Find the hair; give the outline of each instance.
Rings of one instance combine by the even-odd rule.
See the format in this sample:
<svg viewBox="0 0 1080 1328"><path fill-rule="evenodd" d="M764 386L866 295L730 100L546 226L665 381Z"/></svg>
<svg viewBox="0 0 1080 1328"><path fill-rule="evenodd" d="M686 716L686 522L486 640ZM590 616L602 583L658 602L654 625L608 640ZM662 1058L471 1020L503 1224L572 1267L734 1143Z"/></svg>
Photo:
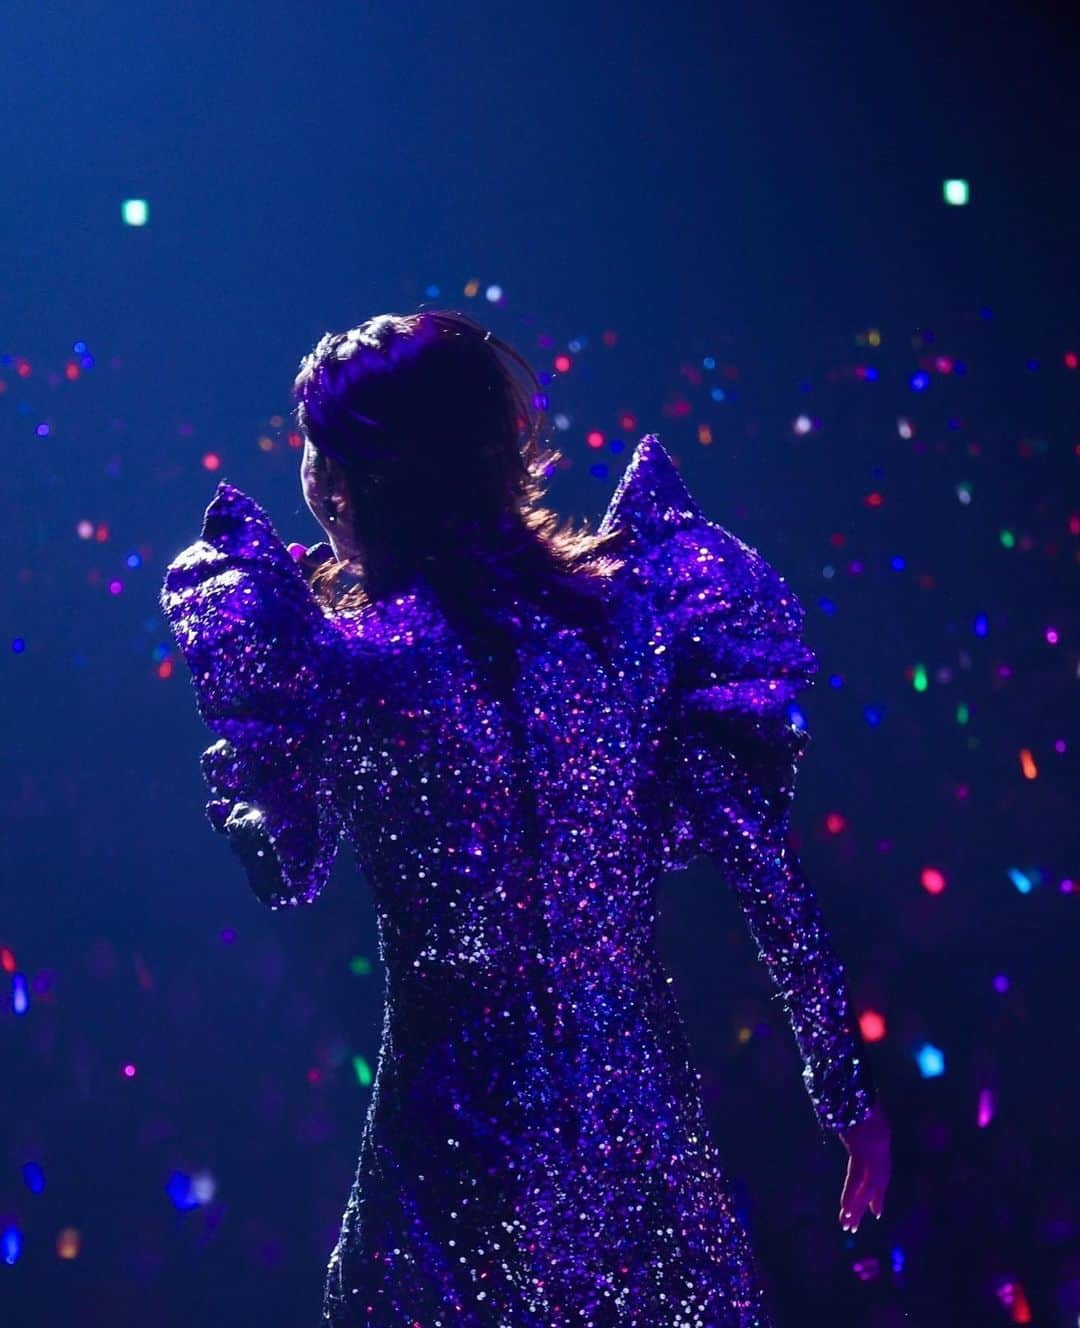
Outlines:
<svg viewBox="0 0 1080 1328"><path fill-rule="evenodd" d="M623 532L595 533L587 522L563 517L543 504L548 481L564 453L543 443L547 399L535 372L519 352L461 311L430 309L411 314L381 314L344 333L326 333L302 362L292 389L297 427L319 455L332 457L342 465L363 555L349 559L326 558L311 575L312 591L330 612L358 612L385 595L426 581L477 661L488 661L487 673L513 671L513 652L493 616L513 593L535 602L564 623L577 624L602 655L610 644L606 588L624 564L617 554Z"/></svg>

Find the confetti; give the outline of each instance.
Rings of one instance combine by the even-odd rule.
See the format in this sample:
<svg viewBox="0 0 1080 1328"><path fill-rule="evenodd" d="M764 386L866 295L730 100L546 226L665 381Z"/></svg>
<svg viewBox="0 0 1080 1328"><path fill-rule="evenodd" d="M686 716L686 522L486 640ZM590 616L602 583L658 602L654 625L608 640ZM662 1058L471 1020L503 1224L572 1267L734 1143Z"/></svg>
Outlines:
<svg viewBox="0 0 1080 1328"><path fill-rule="evenodd" d="M684 355L660 348L654 382L621 371L638 333L582 319L571 329L526 322L494 280L477 278L466 291L546 375L536 401L566 455L558 471L568 507L594 505L621 472L636 435L663 419L665 443L726 524L777 557L804 595L808 632L827 661L817 692L782 712L792 728L815 733L800 839L841 917L852 907L845 950L861 996L858 1028L887 1077L899 1132L927 1119L936 1173L985 1176L971 1247L1010 1248L1027 1267L1035 1201L1002 1186L1019 1098L1036 1157L1059 1127L1026 1093L1022 1049L1056 1029L1064 1046L1068 1019L1041 994L1065 955L1078 888L1067 808L1076 765L1065 728L1077 671L1069 582L1080 536L1080 512L1069 508L1066 462L1073 460L1080 347L1041 328L1027 336L995 309L973 310L967 326L849 328L814 361L787 371L763 348L741 350L713 334ZM0 967L10 982L5 1010L33 1134L10 1157L0 1245L20 1276L57 1243L57 1228L94 1210L88 1195L133 1176L108 1223L85 1229L103 1268L178 1266L182 1225L161 1185L175 1163L203 1239L221 1242L220 1259L247 1273L295 1239L318 1240L326 1204L295 1184L286 1203L272 1178L229 1189L229 1222L213 1228L216 1182L184 1161L197 1129L199 1154L218 1132L220 1174L257 1176L256 1149L312 1148L313 1173L346 1177L354 1160L356 1087L373 1088L376 1064L350 1050L376 1033L382 963L371 938L335 934L327 969L356 1003L348 1030L313 1016L287 932L276 935L285 959L268 958L261 923L242 920L243 942L221 920L236 913L224 869L207 866L193 953L177 956L149 926L136 951L106 907L115 963L90 981L80 947L67 939L82 905L45 920L31 891L8 911ZM114 348L71 335L54 338L58 353L11 346L0 358L0 420L26 472L11 524L9 664L30 714L47 699L32 683L67 678L71 703L108 724L63 772L13 765L8 798L16 837L56 823L106 869L91 883L73 871L88 907L122 890L153 923L150 900L164 918L181 893L181 867L147 857L145 887L110 864L119 833L103 753L126 741L113 695L136 702L137 714L191 718L172 703L186 672L153 601L155 579L222 474L266 486L295 535L315 539L295 485L300 437L278 401L254 402L246 433L229 434L200 406L138 417L135 378ZM755 1091L777 1041L758 1035L770 1025L747 1006L701 1037L708 1100L757 1127ZM144 807L171 824L191 789L153 746ZM924 1284L929 1274L918 1230L903 1246L882 1243L877 1278ZM85 1122L114 1093L126 1126L90 1150ZM237 1029L251 1018L250 1099L229 1070ZM917 1042L913 1075L908 1030L935 1026L948 1013L949 1076L941 1049ZM690 891L671 903L671 925L694 928L702 896ZM788 1194L764 1188L756 1200L763 1221L783 1218ZM251 1123L244 1136L205 1106L217 1095ZM998 1298L1015 1323L1027 1297L1013 1275ZM1069 1208L1066 1180L1052 1176L1037 1202ZM464 284L443 276L421 288L431 300ZM47 835L43 859L62 896L64 885ZM264 1219L268 1228L246 1248L239 1231ZM214 853L192 841L176 859ZM191 1043L191 1009L205 1016ZM78 1206L51 1210L62 1193ZM168 1055L147 1052L150 1034Z"/></svg>

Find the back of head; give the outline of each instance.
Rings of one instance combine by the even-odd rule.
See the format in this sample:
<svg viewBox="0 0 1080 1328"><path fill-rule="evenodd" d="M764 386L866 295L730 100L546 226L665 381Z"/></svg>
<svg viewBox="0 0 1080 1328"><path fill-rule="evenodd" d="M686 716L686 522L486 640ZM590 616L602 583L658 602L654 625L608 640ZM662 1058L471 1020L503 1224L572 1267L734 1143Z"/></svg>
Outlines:
<svg viewBox="0 0 1080 1328"><path fill-rule="evenodd" d="M518 352L461 311L425 309L414 314L381 314L344 333L326 333L303 361L293 387L298 428L320 456L333 458L343 470L352 503L360 558L323 564L312 585L331 607L348 610L424 580L435 589L448 616L473 635L482 630L491 609L505 593L536 599L558 616L594 630L602 624L602 586L620 564L614 553L618 535L601 536L561 518L540 503L560 452L540 448L546 398L533 370Z"/></svg>
<svg viewBox="0 0 1080 1328"><path fill-rule="evenodd" d="M411 315L380 315L343 334L326 334L303 362L294 387L299 428L319 453L335 458L345 469L355 508L358 533L382 571L393 565L412 575L418 558L458 544L490 541L524 498L529 477L519 443L521 430L537 422L525 385L509 373L486 332L461 313L425 312Z"/></svg>

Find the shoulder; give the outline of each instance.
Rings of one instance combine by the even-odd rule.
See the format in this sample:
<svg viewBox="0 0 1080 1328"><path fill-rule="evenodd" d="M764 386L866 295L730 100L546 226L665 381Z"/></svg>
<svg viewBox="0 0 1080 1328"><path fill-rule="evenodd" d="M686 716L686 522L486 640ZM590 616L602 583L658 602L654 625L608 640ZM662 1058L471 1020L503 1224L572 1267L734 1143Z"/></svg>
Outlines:
<svg viewBox="0 0 1080 1328"><path fill-rule="evenodd" d="M291 553L258 503L231 484L220 482L206 511L199 538L178 553L167 565L160 591L160 605L178 647L190 669L200 708L208 722L244 715L298 713L331 691L340 675L343 639L338 625L323 611Z"/></svg>
<svg viewBox="0 0 1080 1328"><path fill-rule="evenodd" d="M656 434L647 434L639 442L605 512L600 528L602 534L623 529L627 584L645 594L655 612L681 619L699 612L727 608L736 614L769 612L788 619L793 628L802 624L802 607L786 580L757 549L706 515Z"/></svg>
<svg viewBox="0 0 1080 1328"><path fill-rule="evenodd" d="M205 511L199 537L181 551L167 564L159 598L168 619L175 624L192 613L221 615L222 625L236 615L250 621L254 613L266 618L268 627L319 630L329 628L331 621L314 596L299 565L278 534L262 506L231 483L221 481Z"/></svg>

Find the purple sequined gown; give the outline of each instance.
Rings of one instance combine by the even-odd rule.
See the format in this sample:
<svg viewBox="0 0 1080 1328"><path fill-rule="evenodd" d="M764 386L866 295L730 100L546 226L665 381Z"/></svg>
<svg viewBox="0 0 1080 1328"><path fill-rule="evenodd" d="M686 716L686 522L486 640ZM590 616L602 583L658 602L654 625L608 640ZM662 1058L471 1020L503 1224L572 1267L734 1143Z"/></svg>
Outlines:
<svg viewBox="0 0 1080 1328"><path fill-rule="evenodd" d="M605 667L574 628L561 627L528 604L510 615L522 664L515 707L488 696L426 584L352 615L324 613L261 507L224 481L207 509L202 536L169 565L161 602L192 674L200 715L220 739L202 757L217 829L239 801L251 806L235 827L255 889L273 907L315 900L345 834L373 888L387 988L382 1044L353 1187L327 1274L322 1323L405 1328L761 1328L769 1322L750 1249L709 1129L684 1031L655 942L657 877L706 855L737 897L793 1027L812 1104L823 1132L863 1120L874 1096L844 978L811 888L784 842L796 769L808 738L788 714L818 664L800 637L803 611L786 583L755 550L704 517L657 438L639 442L600 528L628 527L626 562L609 591L621 646Z"/></svg>

